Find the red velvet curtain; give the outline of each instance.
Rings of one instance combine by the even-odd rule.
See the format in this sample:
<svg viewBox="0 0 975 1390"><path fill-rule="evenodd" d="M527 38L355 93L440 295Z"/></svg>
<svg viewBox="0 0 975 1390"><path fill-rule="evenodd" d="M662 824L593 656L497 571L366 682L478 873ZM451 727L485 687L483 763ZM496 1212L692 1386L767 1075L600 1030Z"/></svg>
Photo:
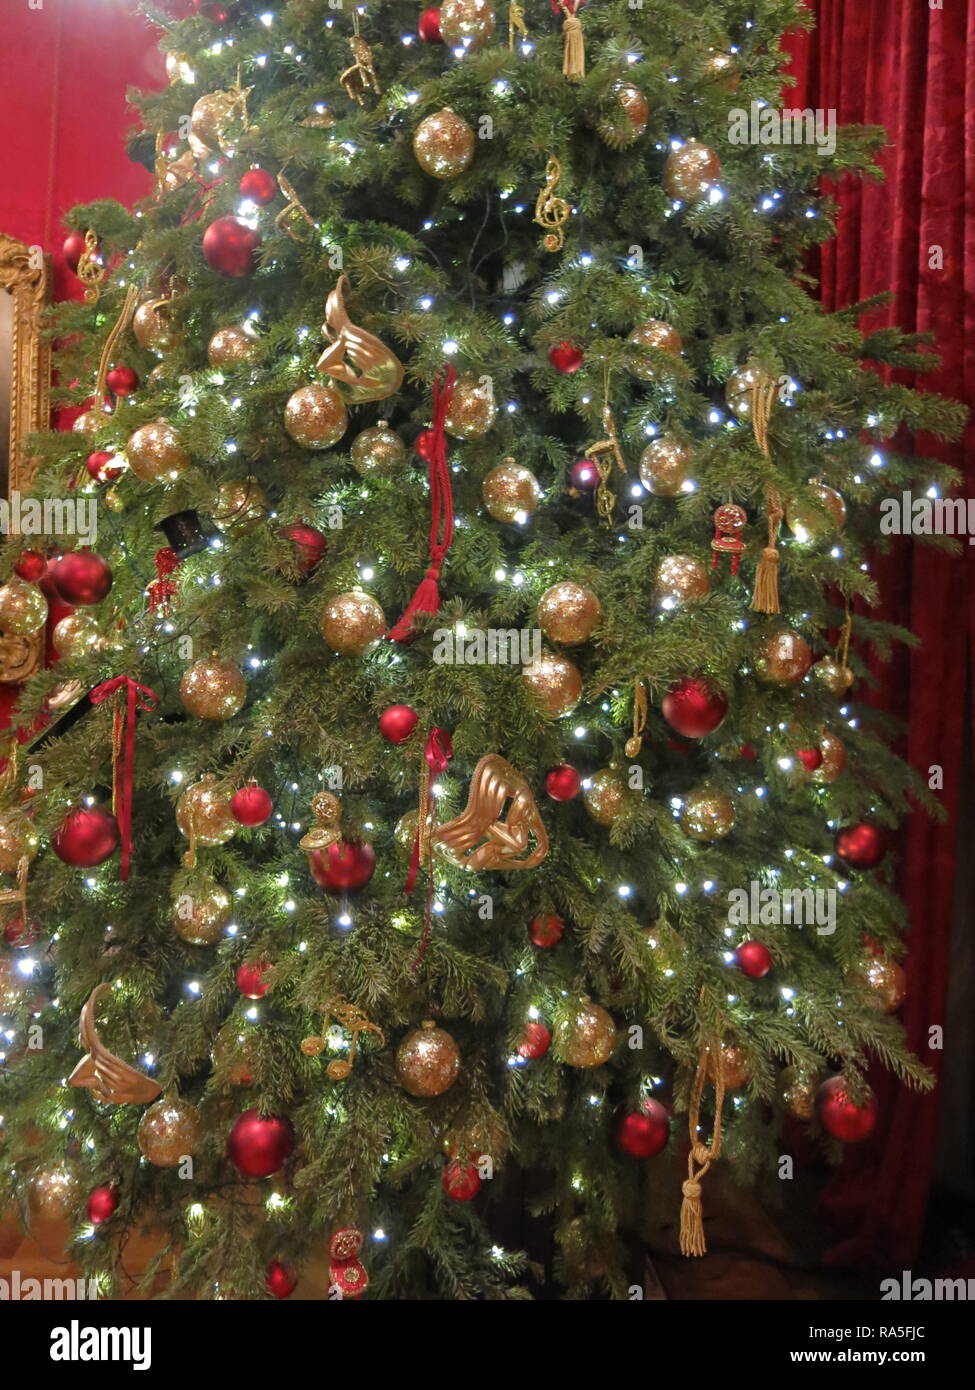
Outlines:
<svg viewBox="0 0 975 1390"><path fill-rule="evenodd" d="M943 365L915 384L971 403L975 397L975 210L975 0L952 0L942 9L930 9L925 0L816 0L817 30L790 43L797 86L787 97L789 105L835 108L839 121L885 125L889 142L881 157L886 183L850 183L839 188L839 236L821 251L821 297L828 308L840 307L887 289L895 295L890 306L870 316L870 327L885 323L934 334ZM884 596L883 616L911 628L922 640L922 647L874 670L882 684L867 700L901 715L910 729L900 751L925 777L935 764L944 768L943 804L951 819L944 827L916 812L902 839L901 884L911 915L904 1021L912 1048L939 1073L942 1053L929 1047L929 1029L944 1021L956 853L954 824L963 769L966 663L975 611L971 602L972 551L951 558L906 539L874 568ZM837 1263L907 1268L917 1254L936 1151L938 1096L919 1096L882 1073L872 1078L880 1100L881 1121L871 1144L851 1151L824 1195L839 1238L829 1257ZM918 451L950 461L965 475L958 495L972 496L975 466L970 449L918 440Z"/></svg>

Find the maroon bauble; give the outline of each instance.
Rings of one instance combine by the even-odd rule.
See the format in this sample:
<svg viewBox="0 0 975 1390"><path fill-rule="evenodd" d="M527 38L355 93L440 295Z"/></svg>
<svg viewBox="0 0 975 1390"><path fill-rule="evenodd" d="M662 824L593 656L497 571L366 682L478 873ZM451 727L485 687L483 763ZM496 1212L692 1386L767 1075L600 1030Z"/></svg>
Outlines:
<svg viewBox="0 0 975 1390"><path fill-rule="evenodd" d="M807 772L815 772L821 765L823 761L823 756L821 750L817 747L811 747L797 750L796 755Z"/></svg>
<svg viewBox="0 0 975 1390"><path fill-rule="evenodd" d="M724 693L709 686L702 678L686 678L674 684L663 698L662 711L665 719L676 732L687 738L700 738L716 730L723 721L727 712L728 702Z"/></svg>
<svg viewBox="0 0 975 1390"><path fill-rule="evenodd" d="M757 751L751 743L744 743L739 746L738 751L739 756L748 760L753 761L757 760Z"/></svg>
<svg viewBox="0 0 975 1390"><path fill-rule="evenodd" d="M255 168L247 171L241 178L239 182L239 191L242 197L259 206L264 206L271 202L277 194L278 186L276 178L268 171L259 168Z"/></svg>
<svg viewBox="0 0 975 1390"><path fill-rule="evenodd" d="M238 989L247 998L253 1000L261 999L267 994L270 986L263 978L270 968L270 961L261 961L254 963L246 963L239 966L236 972L235 979Z"/></svg>
<svg viewBox="0 0 975 1390"><path fill-rule="evenodd" d="M92 479L100 483L104 483L113 481L120 477L124 469L124 465L119 461L117 456L109 450L99 450L90 454L86 461L86 469Z"/></svg>
<svg viewBox="0 0 975 1390"><path fill-rule="evenodd" d="M551 1045L552 1035L550 1029L543 1023L536 1021L530 1021L526 1024L517 1048L518 1055L527 1060L536 1060L546 1055Z"/></svg>
<svg viewBox="0 0 975 1390"><path fill-rule="evenodd" d="M406 705L399 704L388 707L379 717L378 723L380 731L389 742L398 744L406 740L413 732L418 722L418 715L413 709Z"/></svg>
<svg viewBox="0 0 975 1390"><path fill-rule="evenodd" d="M46 571L48 563L47 557L37 550L28 550L21 553L14 566L14 572L23 580L33 583L39 581Z"/></svg>
<svg viewBox="0 0 975 1390"><path fill-rule="evenodd" d="M62 253L69 269L76 274L80 259L85 250L85 234L80 231L72 231L66 237L62 246Z"/></svg>
<svg viewBox="0 0 975 1390"><path fill-rule="evenodd" d="M832 1137L844 1143L855 1143L866 1139L875 1129L878 1111L876 1096L870 1088L866 1088L863 1104L858 1106L851 1101L846 1082L840 1074L828 1079L821 1084L816 1095L816 1107L819 1120L824 1130Z"/></svg>
<svg viewBox="0 0 975 1390"><path fill-rule="evenodd" d="M594 461L588 458L582 458L573 465L571 471L571 485L576 491L583 492L593 490L598 484L600 480L599 470Z"/></svg>
<svg viewBox="0 0 975 1390"><path fill-rule="evenodd" d="M254 827L262 825L267 821L273 809L273 801L269 794L255 783L251 782L234 793L230 803L232 814L239 824L248 827Z"/></svg>
<svg viewBox="0 0 975 1390"><path fill-rule="evenodd" d="M481 1184L481 1178L476 1164L463 1162L456 1158L449 1161L443 1168L441 1181L444 1190L453 1200L462 1202L471 1200L479 1191Z"/></svg>
<svg viewBox="0 0 975 1390"><path fill-rule="evenodd" d="M293 1152L295 1145L294 1131L289 1119L281 1116L263 1116L255 1109L249 1109L241 1114L235 1122L227 1138L226 1150L228 1158L243 1176L250 1178L267 1177L278 1171Z"/></svg>
<svg viewBox="0 0 975 1390"><path fill-rule="evenodd" d="M643 1100L639 1111L621 1113L617 1120L615 1128L615 1139L618 1147L632 1157L643 1159L656 1156L667 1146L670 1130L670 1118L664 1106L654 1099L648 1097Z"/></svg>
<svg viewBox="0 0 975 1390"><path fill-rule="evenodd" d="M529 929L530 938L535 945L542 948L548 948L556 946L561 939L564 932L565 924L562 918L554 914L538 914L530 920Z"/></svg>
<svg viewBox="0 0 975 1390"><path fill-rule="evenodd" d="M51 567L50 578L56 593L63 602L73 606L89 606L101 602L108 594L112 587L113 577L111 568L102 557L87 549L63 554Z"/></svg>
<svg viewBox="0 0 975 1390"><path fill-rule="evenodd" d="M94 1225L99 1225L111 1218L117 1209L119 1201L119 1192L117 1186L106 1184L94 1188L87 1199L86 1209L89 1221Z"/></svg>
<svg viewBox="0 0 975 1390"><path fill-rule="evenodd" d="M567 341L563 341L550 347L547 354L550 364L559 372L563 374L571 374L579 370L583 364L584 354L583 350Z"/></svg>
<svg viewBox="0 0 975 1390"><path fill-rule="evenodd" d="M430 44L444 43L440 27L440 12L438 7L429 7L421 13L418 23L418 34L422 42Z"/></svg>
<svg viewBox="0 0 975 1390"><path fill-rule="evenodd" d="M69 812L51 840L51 846L58 858L74 867L94 867L108 859L118 846L120 837L118 824L114 815L100 807L76 807Z"/></svg>
<svg viewBox="0 0 975 1390"><path fill-rule="evenodd" d="M327 550L327 540L322 532L298 519L282 529L282 535L291 540L298 549L298 561L302 574L306 577L311 575L323 558Z"/></svg>
<svg viewBox="0 0 975 1390"><path fill-rule="evenodd" d="M42 933L43 927L39 918L33 917L16 916L5 924L3 934L5 942L14 949L26 949L36 944Z"/></svg>
<svg viewBox="0 0 975 1390"><path fill-rule="evenodd" d="M847 864L854 867L870 869L875 867L880 863L887 851L887 837L881 828L869 822L861 823L838 830L835 839L835 849L838 856Z"/></svg>
<svg viewBox="0 0 975 1390"><path fill-rule="evenodd" d="M431 429L427 429L420 432L414 441L414 450L419 457L428 463L432 459L435 443L435 432Z"/></svg>
<svg viewBox="0 0 975 1390"><path fill-rule="evenodd" d="M137 391L140 384L140 378L138 374L133 368L123 365L112 369L107 373L106 384L109 390L117 396L128 396L133 394Z"/></svg>
<svg viewBox="0 0 975 1390"><path fill-rule="evenodd" d="M771 955L767 947L758 941L749 940L740 944L735 952L735 963L743 973L750 978L756 979L764 977L771 970L772 960Z"/></svg>
<svg viewBox="0 0 975 1390"><path fill-rule="evenodd" d="M580 791L582 779L579 773L571 765L561 764L552 769L546 774L545 783L546 791L550 798L557 801L567 801L573 799Z"/></svg>
<svg viewBox="0 0 975 1390"><path fill-rule="evenodd" d="M274 1298L283 1299L289 1297L296 1287L298 1282L297 1273L291 1265L276 1259L269 1262L265 1271L265 1288Z"/></svg>
<svg viewBox="0 0 975 1390"><path fill-rule="evenodd" d="M318 884L327 891L333 893L357 891L369 883L375 869L376 859L375 852L369 843L340 841L328 847L324 854L317 850L310 852L309 859L312 874Z"/></svg>
<svg viewBox="0 0 975 1390"><path fill-rule="evenodd" d="M257 264L256 253L261 244L261 238L258 232L233 216L225 215L217 219L209 225L203 235L202 246L204 258L212 269L228 277L241 278L253 274Z"/></svg>

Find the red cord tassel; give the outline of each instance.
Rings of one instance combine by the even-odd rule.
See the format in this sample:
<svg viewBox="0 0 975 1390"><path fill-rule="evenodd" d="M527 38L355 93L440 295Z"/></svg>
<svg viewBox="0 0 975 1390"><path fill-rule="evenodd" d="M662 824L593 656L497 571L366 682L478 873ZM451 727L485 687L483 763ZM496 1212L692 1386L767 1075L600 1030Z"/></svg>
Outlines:
<svg viewBox="0 0 975 1390"><path fill-rule="evenodd" d="M113 810L119 825L122 851L120 879L127 883L133 848L132 827L133 780L135 745L135 728L138 711L153 712L158 705L158 696L149 688L126 676L120 676L103 682L90 691L89 698L92 704L98 704L112 696L117 696L113 717Z"/></svg>

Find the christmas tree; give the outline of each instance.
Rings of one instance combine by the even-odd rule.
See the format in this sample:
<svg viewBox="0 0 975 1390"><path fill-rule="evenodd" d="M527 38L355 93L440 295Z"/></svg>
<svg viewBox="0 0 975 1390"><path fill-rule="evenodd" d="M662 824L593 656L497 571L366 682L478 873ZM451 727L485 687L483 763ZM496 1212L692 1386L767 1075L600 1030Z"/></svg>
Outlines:
<svg viewBox="0 0 975 1390"><path fill-rule="evenodd" d="M555 1278L567 1297L632 1297L632 1251L661 1210L686 1255L703 1253L709 1170L774 1188L782 1122L797 1116L832 1157L873 1129L877 1109L864 1072L877 1059L910 1085L930 1084L894 1017L905 987L891 830L927 787L889 748L892 731L855 699L867 653L909 638L870 615L878 597L868 560L887 490L951 485L951 471L914 456L912 435L956 432L957 407L900 383L932 360L921 339L858 329L865 305L826 315L805 268L833 225L820 177L870 172L882 131L749 133L782 103L782 33L810 21L799 0L540 0L494 8L489 0L215 3L152 6L171 82L138 98L156 189L134 213L108 201L73 210L67 251L88 292L56 313L60 402L80 409L73 429L35 438L36 498L94 510L99 534L5 545L0 627L28 635L50 616L60 660L25 683L17 721L35 733L7 763L0 840L8 912L0 977L4 1038L0 1203L73 1221L72 1255L113 1294L125 1230L158 1229L175 1297L284 1297L303 1263L328 1252L332 1297L531 1298L539 1288L524 1252L498 1241L498 1192L516 1174L556 1240Z"/></svg>

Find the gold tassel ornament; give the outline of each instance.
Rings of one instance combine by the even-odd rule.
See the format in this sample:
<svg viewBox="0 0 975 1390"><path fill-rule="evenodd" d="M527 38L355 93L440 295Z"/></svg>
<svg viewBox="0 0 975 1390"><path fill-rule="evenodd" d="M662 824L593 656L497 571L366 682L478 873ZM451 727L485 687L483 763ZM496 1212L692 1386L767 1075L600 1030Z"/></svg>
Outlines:
<svg viewBox="0 0 975 1390"><path fill-rule="evenodd" d="M706 1253L703 1219L702 1183L713 1162L721 1156L721 1118L725 1089L724 1067L722 1049L717 1039L711 1044L702 1037L688 1119L690 1147L688 1158L688 1175L682 1186L682 1200L679 1237L681 1253L689 1257L699 1257ZM710 1144L702 1142L699 1135L701 1102L705 1085L710 1075L713 1080L715 1093L713 1130Z"/></svg>
<svg viewBox="0 0 975 1390"><path fill-rule="evenodd" d="M586 72L584 39L581 21L577 14L579 0L559 0L559 7L564 16L563 29L564 42L563 73L568 80L578 82L583 80Z"/></svg>
<svg viewBox="0 0 975 1390"><path fill-rule="evenodd" d="M755 585L751 605L752 611L775 614L780 612L777 571L779 559L777 542L784 511L781 495L773 485L769 484L766 489L767 544L763 550L757 567ZM771 462L768 428L777 389L776 382L758 380L750 387L752 421L755 438L759 448L767 460Z"/></svg>

